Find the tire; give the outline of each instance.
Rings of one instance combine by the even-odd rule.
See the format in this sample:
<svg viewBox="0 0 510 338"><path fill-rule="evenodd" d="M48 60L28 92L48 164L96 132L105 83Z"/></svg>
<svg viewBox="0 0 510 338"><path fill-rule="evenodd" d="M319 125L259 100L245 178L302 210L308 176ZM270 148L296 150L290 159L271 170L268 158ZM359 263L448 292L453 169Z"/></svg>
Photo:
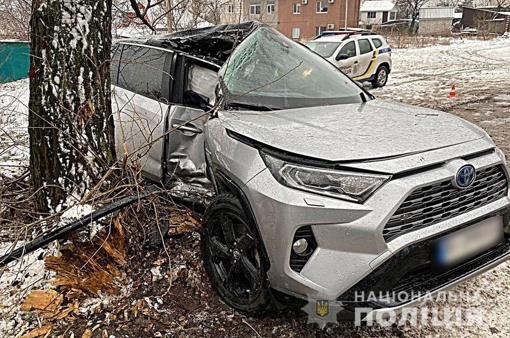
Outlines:
<svg viewBox="0 0 510 338"><path fill-rule="evenodd" d="M387 83L389 72L388 68L385 66L380 66L378 69L372 82L372 86L375 88L379 87L383 87Z"/></svg>
<svg viewBox="0 0 510 338"><path fill-rule="evenodd" d="M216 197L210 204L205 211L202 223L202 230L201 247L204 264L214 289L223 301L233 308L249 316L262 316L274 310L274 302L264 266L266 266L263 257L266 257L263 244L252 218L247 216L240 202L234 195L223 194Z"/></svg>

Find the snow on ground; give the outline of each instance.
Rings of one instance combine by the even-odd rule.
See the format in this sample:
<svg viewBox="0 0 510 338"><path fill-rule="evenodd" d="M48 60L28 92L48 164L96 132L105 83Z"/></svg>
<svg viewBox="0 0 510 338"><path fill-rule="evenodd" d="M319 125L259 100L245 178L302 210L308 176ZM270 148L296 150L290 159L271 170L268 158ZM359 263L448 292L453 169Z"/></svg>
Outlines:
<svg viewBox="0 0 510 338"><path fill-rule="evenodd" d="M28 166L29 154L28 144L29 142L27 130L28 124L28 102L29 98L28 79L4 84L0 84L0 173L10 177L15 176L26 170L26 166Z"/></svg>
<svg viewBox="0 0 510 338"><path fill-rule="evenodd" d="M28 120L28 104L29 96L28 79L0 84L0 176L15 177L28 169L29 155ZM33 288L46 288L50 285L43 282L51 278L52 274L44 270L44 256L56 254L56 245L50 245L44 249L39 249L32 253L25 255L23 259L9 264L5 270L0 270L0 336L9 336L14 335L27 327L28 323L23 322L24 315L18 310L24 299ZM60 223L65 224L94 211L91 205L73 205L60 217ZM13 243L0 243L0 256L11 251ZM22 237L14 248L20 248L25 242ZM78 198L69 197L69 206L76 202ZM4 207L0 204L0 210Z"/></svg>
<svg viewBox="0 0 510 338"><path fill-rule="evenodd" d="M14 336L19 332L28 328L30 323L25 320L26 314L19 311L21 305L28 294L34 289L46 289L50 285L44 282L50 279L53 273L44 270L44 261L43 256L56 253L56 245L52 244L48 248L39 249L32 253L27 255L21 260L10 263L4 271L0 275L0 335L5 337ZM12 248L12 243L0 243L0 255L9 252ZM22 246L25 242L18 242L17 248Z"/></svg>
<svg viewBox="0 0 510 338"><path fill-rule="evenodd" d="M488 96L508 93L508 85L510 81L510 38L497 38L492 40L452 39L450 45L441 45L422 48L400 49L394 49L392 53L393 69L386 87L371 90L374 95L379 98L436 108L449 106L480 99ZM452 85L456 85L457 102L447 98Z"/></svg>

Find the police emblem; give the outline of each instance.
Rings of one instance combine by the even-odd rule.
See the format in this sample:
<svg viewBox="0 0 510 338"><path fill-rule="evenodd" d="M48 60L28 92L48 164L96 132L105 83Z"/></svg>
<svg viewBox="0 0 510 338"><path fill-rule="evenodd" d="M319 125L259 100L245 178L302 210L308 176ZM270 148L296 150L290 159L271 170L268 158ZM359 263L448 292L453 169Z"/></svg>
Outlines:
<svg viewBox="0 0 510 338"><path fill-rule="evenodd" d="M308 298L307 305L302 308L308 315L308 319L307 323L317 323L319 328L324 329L327 323L337 323L337 316L343 309L343 304L336 300L320 300Z"/></svg>
<svg viewBox="0 0 510 338"><path fill-rule="evenodd" d="M320 317L326 317L329 313L329 300L317 300L316 303L316 314Z"/></svg>

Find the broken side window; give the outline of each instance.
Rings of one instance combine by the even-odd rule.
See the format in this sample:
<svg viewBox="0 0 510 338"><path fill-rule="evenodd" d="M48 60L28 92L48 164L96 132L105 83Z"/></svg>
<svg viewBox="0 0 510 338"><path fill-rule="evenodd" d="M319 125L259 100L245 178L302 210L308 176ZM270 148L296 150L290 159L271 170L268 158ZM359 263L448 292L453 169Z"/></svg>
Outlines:
<svg viewBox="0 0 510 338"><path fill-rule="evenodd" d="M188 71L188 76L187 81L186 90L191 90L201 95L205 96L209 98L209 103L214 105L215 95L215 87L217 83L217 72L213 70L194 64L190 64Z"/></svg>

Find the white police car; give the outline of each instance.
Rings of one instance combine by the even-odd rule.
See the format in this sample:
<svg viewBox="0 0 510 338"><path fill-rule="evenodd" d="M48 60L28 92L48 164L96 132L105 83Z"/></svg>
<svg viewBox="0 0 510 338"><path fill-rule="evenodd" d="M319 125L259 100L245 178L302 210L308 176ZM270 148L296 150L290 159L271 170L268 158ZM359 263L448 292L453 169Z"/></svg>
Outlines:
<svg viewBox="0 0 510 338"><path fill-rule="evenodd" d="M326 31L307 44L309 48L332 63L353 79L359 82L371 82L374 87L382 87L387 83L388 77L392 67L391 54L391 49L383 37L372 32L368 31Z"/></svg>

